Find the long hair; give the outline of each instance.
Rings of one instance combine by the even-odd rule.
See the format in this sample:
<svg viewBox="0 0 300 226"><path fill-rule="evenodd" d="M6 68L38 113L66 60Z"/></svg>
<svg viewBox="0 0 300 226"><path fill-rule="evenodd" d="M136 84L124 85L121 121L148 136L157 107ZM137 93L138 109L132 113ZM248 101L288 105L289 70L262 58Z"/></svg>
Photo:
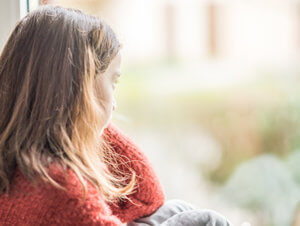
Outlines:
<svg viewBox="0 0 300 226"><path fill-rule="evenodd" d="M59 188L66 189L51 177L47 169L50 163L54 161L73 170L80 182L86 199L87 187L85 178L91 183L103 194L106 201L112 201L118 198L125 198L133 191L135 183L135 174L111 173L107 168L118 170L114 154L101 135L105 123L103 118L106 110L100 100L96 99L95 82L95 76L101 76L120 49L120 44L111 28L99 18L85 14L78 10L64 8L56 6L44 6L30 13L19 22L11 34L2 52L0 60L0 193L9 192L10 184L14 171L18 167L21 171L31 182L35 183L37 177Z"/></svg>

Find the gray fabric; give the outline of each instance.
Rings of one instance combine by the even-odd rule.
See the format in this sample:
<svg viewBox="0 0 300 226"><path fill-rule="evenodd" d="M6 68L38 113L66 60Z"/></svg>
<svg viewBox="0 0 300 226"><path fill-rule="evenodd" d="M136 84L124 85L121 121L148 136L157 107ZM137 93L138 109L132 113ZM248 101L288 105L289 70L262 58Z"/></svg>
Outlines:
<svg viewBox="0 0 300 226"><path fill-rule="evenodd" d="M127 226L159 226L157 225L166 226L225 226L231 226L230 222L224 218L224 217L212 210L205 209L201 210L190 204L184 201L180 200L169 200L155 212L152 215L142 218L136 220L127 224Z"/></svg>

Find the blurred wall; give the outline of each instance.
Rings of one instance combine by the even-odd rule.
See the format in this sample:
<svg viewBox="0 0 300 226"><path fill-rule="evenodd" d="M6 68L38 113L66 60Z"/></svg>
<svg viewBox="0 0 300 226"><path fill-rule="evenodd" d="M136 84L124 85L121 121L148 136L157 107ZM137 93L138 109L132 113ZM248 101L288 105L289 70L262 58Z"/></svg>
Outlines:
<svg viewBox="0 0 300 226"><path fill-rule="evenodd" d="M16 24L16 23L20 18L21 16L25 15L26 9L26 1L24 0L1 0L0 3L0 49L1 51L6 42L9 35Z"/></svg>

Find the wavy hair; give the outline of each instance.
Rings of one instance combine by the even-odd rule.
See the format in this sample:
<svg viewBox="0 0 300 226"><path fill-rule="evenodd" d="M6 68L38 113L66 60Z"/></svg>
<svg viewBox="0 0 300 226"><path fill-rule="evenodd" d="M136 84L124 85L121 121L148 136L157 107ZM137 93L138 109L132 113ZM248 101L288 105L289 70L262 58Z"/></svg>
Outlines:
<svg viewBox="0 0 300 226"><path fill-rule="evenodd" d="M135 184L135 173L131 170L131 174L118 172L118 167L115 154L101 135L105 123L103 119L105 114L105 110L101 101L96 98L95 83L96 76L101 76L120 49L120 44L111 28L100 18L88 15L78 10L54 6L43 6L29 14L19 21L9 38L0 57L0 192L10 192L10 183L14 170L18 167L29 180L34 183L36 178L49 183L58 188L65 189L51 177L47 169L50 163L54 161L73 170L81 184L85 200L87 191L86 179L90 182L103 194L106 201L112 201L118 198L126 198L133 191ZM107 167L118 173L113 174Z"/></svg>

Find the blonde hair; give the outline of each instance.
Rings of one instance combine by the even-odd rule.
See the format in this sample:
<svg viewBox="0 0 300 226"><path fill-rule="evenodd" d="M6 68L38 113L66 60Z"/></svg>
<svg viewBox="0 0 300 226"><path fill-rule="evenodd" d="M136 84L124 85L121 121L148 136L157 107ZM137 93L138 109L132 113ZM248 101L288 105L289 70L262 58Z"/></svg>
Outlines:
<svg viewBox="0 0 300 226"><path fill-rule="evenodd" d="M104 117L105 111L101 102L96 98L94 81L96 76L101 76L120 49L120 45L112 29L99 18L85 14L78 10L64 8L56 6L44 6L30 13L17 24L6 44L0 58L0 192L9 192L10 184L14 170L18 167L29 180L34 183L37 178L49 183L58 188L65 189L50 176L47 170L50 159L73 170L80 182L85 200L87 192L86 179L94 185L98 191L102 193L105 199L110 202L120 198L125 198L132 193L135 187L135 174L132 169L128 168L131 173L127 174L119 170L119 157L105 141L101 134L104 124Z"/></svg>

